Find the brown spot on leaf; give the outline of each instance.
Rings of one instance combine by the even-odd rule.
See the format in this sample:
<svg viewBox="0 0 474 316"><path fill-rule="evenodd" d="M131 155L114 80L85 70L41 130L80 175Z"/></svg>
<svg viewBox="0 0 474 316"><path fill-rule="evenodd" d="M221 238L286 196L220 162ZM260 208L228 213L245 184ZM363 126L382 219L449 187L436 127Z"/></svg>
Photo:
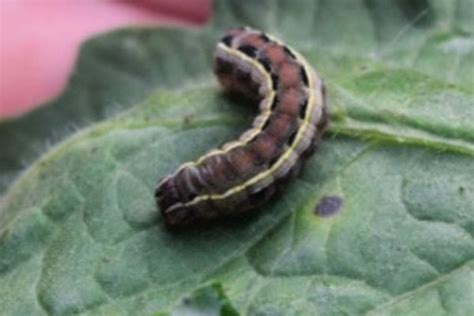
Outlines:
<svg viewBox="0 0 474 316"><path fill-rule="evenodd" d="M337 196L328 196L321 198L319 202L316 206L314 211L315 215L322 217L327 217L335 215L341 209L343 204L343 200L341 197Z"/></svg>

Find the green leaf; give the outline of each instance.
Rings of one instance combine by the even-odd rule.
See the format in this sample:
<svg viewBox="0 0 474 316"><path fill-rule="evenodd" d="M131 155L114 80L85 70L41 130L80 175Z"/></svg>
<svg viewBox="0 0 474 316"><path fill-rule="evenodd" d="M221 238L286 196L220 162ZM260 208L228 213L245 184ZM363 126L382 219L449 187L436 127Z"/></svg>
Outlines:
<svg viewBox="0 0 474 316"><path fill-rule="evenodd" d="M0 305L4 315L82 314L91 315L141 315L212 312L258 315L473 315L474 239L474 4L471 0L363 1L236 1L216 1L214 17L210 25L199 31L171 29L129 29L99 36L86 42L67 90L58 100L24 117L0 124L0 184L4 192L0 213ZM210 63L215 42L228 27L251 24L281 38L308 58L328 84L331 118L330 129L318 152L306 164L303 175L290 184L282 195L245 220L176 234L164 229L152 195L157 181L182 163L194 159L224 141L231 140L248 127L256 110L250 105L225 97L213 77ZM338 205L331 216L321 210Z"/></svg>
<svg viewBox="0 0 474 316"><path fill-rule="evenodd" d="M187 297L184 297L179 304L175 307L171 313L164 312L162 313L157 313L156 316L166 316L170 315L177 316L220 316L218 315L227 316L234 316L239 315L231 305L226 297L221 285L217 283L215 283L196 290Z"/></svg>

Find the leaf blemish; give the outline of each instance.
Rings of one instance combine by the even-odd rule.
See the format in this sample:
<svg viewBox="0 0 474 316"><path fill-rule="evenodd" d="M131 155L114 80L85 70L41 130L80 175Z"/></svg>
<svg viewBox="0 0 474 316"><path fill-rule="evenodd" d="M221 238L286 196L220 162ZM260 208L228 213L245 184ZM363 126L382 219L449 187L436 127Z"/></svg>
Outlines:
<svg viewBox="0 0 474 316"><path fill-rule="evenodd" d="M185 115L183 118L183 123L186 127L186 125L190 125L193 121L194 119L194 115Z"/></svg>
<svg viewBox="0 0 474 316"><path fill-rule="evenodd" d="M327 217L332 216L339 212L342 207L343 203L343 199L341 197L337 196L327 196L320 199L314 210L314 214L317 216L323 217Z"/></svg>

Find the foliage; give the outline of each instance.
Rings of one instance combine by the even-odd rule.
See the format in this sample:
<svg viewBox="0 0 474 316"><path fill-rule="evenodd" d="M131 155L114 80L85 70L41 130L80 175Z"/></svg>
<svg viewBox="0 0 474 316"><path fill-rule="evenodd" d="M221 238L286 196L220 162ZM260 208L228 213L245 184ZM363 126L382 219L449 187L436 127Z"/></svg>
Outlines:
<svg viewBox="0 0 474 316"><path fill-rule="evenodd" d="M226 1L215 2L215 15L210 25L199 31L176 29L128 29L102 35L85 43L67 91L55 101L21 119L0 123L0 186L3 192L0 214L0 303L4 315L32 315L82 313L86 315L178 314L207 311L224 315L344 315L474 315L472 291L474 244L474 97L474 12L471 0L363 1L269 1ZM247 24L280 37L308 58L328 84L332 124L320 150L308 161L302 177L293 182L279 199L269 204L247 220L174 234L165 230L154 204L153 191L159 177L245 130L256 110L223 96L213 78L210 63L214 44L226 28ZM324 197L340 197L343 207L332 217L319 217L313 210Z"/></svg>

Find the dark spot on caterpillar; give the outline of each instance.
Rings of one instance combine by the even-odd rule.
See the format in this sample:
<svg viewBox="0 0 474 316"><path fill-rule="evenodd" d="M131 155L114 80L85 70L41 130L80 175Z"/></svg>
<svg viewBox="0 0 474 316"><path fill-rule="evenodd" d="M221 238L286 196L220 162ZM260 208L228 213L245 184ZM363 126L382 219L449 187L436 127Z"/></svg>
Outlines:
<svg viewBox="0 0 474 316"><path fill-rule="evenodd" d="M248 196L248 199L251 204L257 203L262 200L265 196L265 194L264 190L260 190L260 191L252 193Z"/></svg>
<svg viewBox="0 0 474 316"><path fill-rule="evenodd" d="M303 66L301 66L300 70L300 74L304 84L308 87L309 85L309 83L307 75L305 70Z"/></svg>
<svg viewBox="0 0 474 316"><path fill-rule="evenodd" d="M253 192L248 195L248 200L251 204L258 205L263 203L267 198L269 194L273 189L270 185L269 187L264 188L256 192Z"/></svg>
<svg viewBox="0 0 474 316"><path fill-rule="evenodd" d="M322 217L328 217L336 214L341 208L343 204L343 199L338 196L328 196L320 199L319 203L316 206L314 211L315 215Z"/></svg>
<svg viewBox="0 0 474 316"><path fill-rule="evenodd" d="M225 44L226 46L230 47L233 39L233 36L231 35L228 35L224 36L221 40L221 42Z"/></svg>
<svg viewBox="0 0 474 316"><path fill-rule="evenodd" d="M458 189L459 194L463 194L465 190L463 186L460 186Z"/></svg>
<svg viewBox="0 0 474 316"><path fill-rule="evenodd" d="M270 41L270 39L266 34L262 32L260 35L260 37L263 41L268 42Z"/></svg>
<svg viewBox="0 0 474 316"><path fill-rule="evenodd" d="M262 130L264 130L269 126L270 122L270 118L267 118L267 119L263 125L262 128Z"/></svg>
<svg viewBox="0 0 474 316"><path fill-rule="evenodd" d="M306 115L307 104L308 100L306 98L303 103L300 105L299 116L301 119L305 119Z"/></svg>
<svg viewBox="0 0 474 316"><path fill-rule="evenodd" d="M270 160L268 164L269 167L271 167L277 162L280 157L278 156L276 156Z"/></svg>
<svg viewBox="0 0 474 316"><path fill-rule="evenodd" d="M252 58L254 58L256 56L257 50L254 46L248 45L243 45L239 47L238 50L242 52L248 56Z"/></svg>
<svg viewBox="0 0 474 316"><path fill-rule="evenodd" d="M298 132L298 128L297 130L296 128L290 136L287 143L290 147L291 145L291 143L292 145Z"/></svg>
<svg viewBox="0 0 474 316"><path fill-rule="evenodd" d="M279 79L277 75L272 73L271 75L272 81L272 86L274 90L276 90L278 86Z"/></svg>
<svg viewBox="0 0 474 316"><path fill-rule="evenodd" d="M250 74L239 69L237 72L236 76L239 81L246 83L250 81L251 79Z"/></svg>
<svg viewBox="0 0 474 316"><path fill-rule="evenodd" d="M217 57L216 59L215 66L215 72L217 73L224 74L228 74L232 73L233 69L233 65L229 62L221 58Z"/></svg>
<svg viewBox="0 0 474 316"><path fill-rule="evenodd" d="M165 220L166 227L169 229L176 229L179 225L184 226L188 225L195 222L199 221L201 219L197 215L196 210L190 207L180 206L173 208L169 210L162 211L162 214Z"/></svg>
<svg viewBox="0 0 474 316"><path fill-rule="evenodd" d="M279 100L277 96L275 96L272 103L271 108L272 111L275 109L279 102Z"/></svg>
<svg viewBox="0 0 474 316"><path fill-rule="evenodd" d="M187 192L187 194L185 196L186 200L190 201L194 199L196 196L197 198L197 194L194 192Z"/></svg>
<svg viewBox="0 0 474 316"><path fill-rule="evenodd" d="M260 134L257 134L255 135L251 138L248 140L248 144L249 143L255 142L257 138L259 135Z"/></svg>
<svg viewBox="0 0 474 316"><path fill-rule="evenodd" d="M270 60L267 58L260 58L256 60L264 67L267 72L271 72Z"/></svg>
<svg viewBox="0 0 474 316"><path fill-rule="evenodd" d="M255 155L253 164L256 166L264 166L262 165L266 164L266 160L262 157L258 155Z"/></svg>
<svg viewBox="0 0 474 316"><path fill-rule="evenodd" d="M291 57L295 59L296 59L296 57L291 51L288 47L284 46L283 47L284 51Z"/></svg>
<svg viewBox="0 0 474 316"><path fill-rule="evenodd" d="M155 198L156 198L159 205L162 210L166 210L173 205L178 202L179 202L179 195L172 179L170 179L166 181L155 191Z"/></svg>

